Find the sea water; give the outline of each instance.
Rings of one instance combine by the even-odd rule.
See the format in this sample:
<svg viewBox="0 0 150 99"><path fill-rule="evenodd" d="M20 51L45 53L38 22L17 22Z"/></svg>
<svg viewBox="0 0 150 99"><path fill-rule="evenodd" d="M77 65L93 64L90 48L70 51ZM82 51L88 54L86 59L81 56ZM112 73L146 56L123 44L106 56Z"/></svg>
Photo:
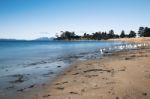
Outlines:
<svg viewBox="0 0 150 99"><path fill-rule="evenodd" d="M47 81L48 80L55 78L59 73L68 67L72 63L78 61L86 60L91 59L99 58L103 55L102 54L99 49L104 49L111 48L115 46L119 46L125 43L120 42L108 41L107 41L0 41L0 90L4 90L12 87L13 86L17 91L18 89L23 87L27 87L33 84L41 84Z"/></svg>

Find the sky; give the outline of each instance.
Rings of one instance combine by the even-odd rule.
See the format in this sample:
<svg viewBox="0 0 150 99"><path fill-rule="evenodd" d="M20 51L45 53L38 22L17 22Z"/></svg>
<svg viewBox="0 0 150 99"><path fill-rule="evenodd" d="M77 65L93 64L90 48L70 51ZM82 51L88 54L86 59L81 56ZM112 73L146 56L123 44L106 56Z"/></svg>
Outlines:
<svg viewBox="0 0 150 99"><path fill-rule="evenodd" d="M104 31L108 32L111 28L112 29L116 32L114 33L120 34L121 30L125 30L126 34L127 33L131 30L138 31L139 26L150 27L150 0L0 0L0 38L4 38L27 39L34 39L40 37L55 37L56 33L60 34L60 31L73 31L77 33L75 34L82 35L86 32L87 33L92 33L98 31Z"/></svg>

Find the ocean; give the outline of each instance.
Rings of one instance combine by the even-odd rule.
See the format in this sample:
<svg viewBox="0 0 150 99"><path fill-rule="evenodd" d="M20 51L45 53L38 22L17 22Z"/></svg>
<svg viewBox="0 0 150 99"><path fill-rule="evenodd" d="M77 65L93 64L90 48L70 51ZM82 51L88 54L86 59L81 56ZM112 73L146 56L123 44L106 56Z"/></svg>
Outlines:
<svg viewBox="0 0 150 99"><path fill-rule="evenodd" d="M33 84L42 84L49 80L53 79L64 70L70 66L70 64L71 64L77 61L81 61L85 60L101 58L103 56L103 52L107 50L107 54L109 50L113 50L120 49L120 46L125 44L127 44L122 42L106 41L0 41L0 90L6 90L12 87L16 87L12 89L18 90L25 87L29 86Z"/></svg>

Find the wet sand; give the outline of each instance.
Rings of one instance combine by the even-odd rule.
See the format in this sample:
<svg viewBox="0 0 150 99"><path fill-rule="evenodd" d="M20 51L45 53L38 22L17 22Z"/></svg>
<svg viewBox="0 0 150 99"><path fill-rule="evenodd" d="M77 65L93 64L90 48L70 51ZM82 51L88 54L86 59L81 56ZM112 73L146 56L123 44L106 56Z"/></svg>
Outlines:
<svg viewBox="0 0 150 99"><path fill-rule="evenodd" d="M11 98L13 97L8 96L4 99L78 99L131 99L150 99L150 50L150 46L146 46L148 47L141 47L140 49L134 50L115 52L111 55L107 55L104 57L105 58L86 61L79 62L72 65L71 68L67 70L63 73L55 80L46 84L40 86L38 85L34 85L35 89L28 91L17 93L16 97ZM146 42L147 44L150 40L145 40L147 41L136 41L136 42L141 43ZM136 40L133 41L130 39L133 43Z"/></svg>
<svg viewBox="0 0 150 99"><path fill-rule="evenodd" d="M150 56L150 46L146 46L148 47L141 47L140 49L127 51L116 52L109 56L109 55L101 59L86 61L79 63L75 64L71 69L65 72L61 75L54 81L45 88L45 92L41 93L38 94L37 99L150 99L150 60L149 62ZM139 42L137 43L141 43L143 42Z"/></svg>

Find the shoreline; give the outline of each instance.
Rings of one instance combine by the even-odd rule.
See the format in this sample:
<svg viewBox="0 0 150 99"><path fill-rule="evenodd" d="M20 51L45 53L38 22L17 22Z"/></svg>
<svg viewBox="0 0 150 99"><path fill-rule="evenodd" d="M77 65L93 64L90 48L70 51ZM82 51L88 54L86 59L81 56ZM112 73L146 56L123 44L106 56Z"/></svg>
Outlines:
<svg viewBox="0 0 150 99"><path fill-rule="evenodd" d="M150 70L147 70L147 68L150 68L150 66L146 65L147 63L150 64L150 62L147 62L142 66L143 59L146 59L146 61L150 54L147 55L145 51L149 52L150 48L149 46L144 48L142 48L138 50L133 50L126 52L125 51L113 53L112 55L108 57L104 57L103 59L99 60L100 59L95 60L91 60L87 61L74 65L74 67L60 76L47 87L47 93L46 93L39 95L39 99L73 99L77 98L82 99L95 99L99 98L104 99L148 99L150 98L149 93L150 95L150 87L149 82L150 84L149 76ZM140 59L141 61L138 60Z"/></svg>
<svg viewBox="0 0 150 99"><path fill-rule="evenodd" d="M150 62L148 61L150 57L149 50L150 50L150 46L146 46L135 50L123 51L115 52L113 53L109 56L104 57L101 59L90 60L75 64L68 70L63 73L63 74L58 76L52 83L47 86L46 91L48 93L43 93L38 96L38 99L77 99L75 98L84 99L98 99L96 98L105 99L149 99L150 97L150 84L149 86L150 80L150 70L148 70ZM147 43L148 45L147 41L132 41L132 40L128 42L139 43Z"/></svg>
<svg viewBox="0 0 150 99"><path fill-rule="evenodd" d="M139 99L136 97L140 97L140 99L148 99L150 98L148 94L150 94L148 90L142 90L141 94L135 92L136 95L132 96L127 92L128 93L124 92L125 91L119 88L122 88L126 90L126 89L124 85L129 84L133 81L132 80L131 78L129 79L128 76L133 76L131 75L127 75L133 72L129 71L127 66L122 66L122 64L129 65L134 65L134 63L141 64L140 62L146 62L142 64L147 66L147 61L144 61L142 58L150 58L149 55L146 54L150 48L150 46L145 46L147 47L142 47L139 49L124 51L113 52L110 56L109 54L100 59L94 59L82 61L79 61L74 63L68 68L62 72L53 80L48 82L44 85L36 85L36 87L30 90L29 91L29 92L18 93L16 94L20 96L14 97L8 96L6 99L11 97L13 99L27 99L25 98L32 99L77 99L75 98L84 99L98 99L96 98L105 99ZM141 41L131 40L130 38L130 41L126 40L127 39L123 40L120 39L119 41L123 41L133 43L143 43L150 44L146 42L148 41ZM126 79L128 79L132 81L128 82L128 81L124 84L120 84L120 80L122 83L123 78L120 77L120 74L124 76L127 73ZM147 83L146 87L143 85L141 85L145 87L143 88L149 87L148 89L150 88L150 87ZM139 59L137 58L141 58L142 60L143 61L135 61ZM145 76L149 79L150 77L149 78L149 74ZM134 66L131 70L136 68L136 66ZM146 71L144 66L144 68L140 69ZM131 64L125 63L127 62L131 62ZM137 82L141 82L139 79ZM145 73L150 72L149 70ZM132 78L136 81L137 79ZM150 83L150 80L147 82ZM117 87L117 86L121 86L122 87ZM119 90L121 90L121 94ZM136 69L135 71L137 73ZM126 95L123 94L126 93ZM144 75L146 74L141 74Z"/></svg>

